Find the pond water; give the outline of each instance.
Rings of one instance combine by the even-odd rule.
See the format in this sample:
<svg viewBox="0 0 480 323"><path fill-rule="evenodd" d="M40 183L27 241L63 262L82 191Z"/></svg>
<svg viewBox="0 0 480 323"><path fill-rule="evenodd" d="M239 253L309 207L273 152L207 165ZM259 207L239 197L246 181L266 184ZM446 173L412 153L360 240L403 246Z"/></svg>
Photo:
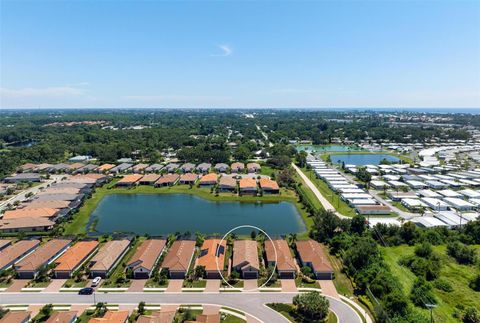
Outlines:
<svg viewBox="0 0 480 323"><path fill-rule="evenodd" d="M340 165L343 161L345 164L362 165L366 165L370 164L377 165L384 159L385 159L391 162L398 162L401 160L398 158L390 155L384 154L344 154L340 155L336 155L330 156L332 162Z"/></svg>
<svg viewBox="0 0 480 323"><path fill-rule="evenodd" d="M333 152L354 151L358 151L363 150L360 148L355 146L339 145L326 145L322 146L318 145L297 145L296 147L297 151L317 152L321 153L322 152Z"/></svg>
<svg viewBox="0 0 480 323"><path fill-rule="evenodd" d="M188 231L192 233L198 232L223 234L236 226L247 224L257 226L264 230L270 235L305 232L306 228L300 215L294 204L289 202L267 203L213 202L188 194L158 194L154 195L140 194L113 194L105 197L98 205L91 216L91 220L97 220L95 230L100 233L123 232L133 232L139 234L162 235L179 232L184 233ZM234 233L238 234L249 234L252 230L247 228L243 232L239 230Z"/></svg>

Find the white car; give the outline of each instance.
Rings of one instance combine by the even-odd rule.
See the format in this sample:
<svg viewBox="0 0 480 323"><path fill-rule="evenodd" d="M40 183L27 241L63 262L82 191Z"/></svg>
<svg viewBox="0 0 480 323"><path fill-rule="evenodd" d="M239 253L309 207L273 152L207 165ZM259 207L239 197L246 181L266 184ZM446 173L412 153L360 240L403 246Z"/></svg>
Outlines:
<svg viewBox="0 0 480 323"><path fill-rule="evenodd" d="M98 286L101 280L101 277L95 277L92 281L92 287L94 287Z"/></svg>

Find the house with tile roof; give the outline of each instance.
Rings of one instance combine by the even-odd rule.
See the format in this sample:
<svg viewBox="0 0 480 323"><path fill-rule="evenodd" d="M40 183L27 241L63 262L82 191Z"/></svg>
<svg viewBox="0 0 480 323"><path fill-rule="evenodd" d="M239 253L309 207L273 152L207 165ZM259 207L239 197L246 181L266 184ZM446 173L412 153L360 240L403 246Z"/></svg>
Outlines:
<svg viewBox="0 0 480 323"><path fill-rule="evenodd" d="M48 219L53 220L57 217L59 213L59 209L51 208L20 208L18 209L5 211L3 215L2 219L7 220L11 219L24 218L31 218L42 217Z"/></svg>
<svg viewBox="0 0 480 323"><path fill-rule="evenodd" d="M149 239L144 241L134 254L127 264L127 268L131 269L133 272L133 278L148 278L153 274L153 270L165 249L166 243L166 239Z"/></svg>
<svg viewBox="0 0 480 323"><path fill-rule="evenodd" d="M198 175L194 173L185 173L180 176L179 183L183 185L194 185L198 178Z"/></svg>
<svg viewBox="0 0 480 323"><path fill-rule="evenodd" d="M255 179L251 178L241 178L239 182L239 189L240 193L245 194L256 194L257 192L257 182Z"/></svg>
<svg viewBox="0 0 480 323"><path fill-rule="evenodd" d="M209 163L202 163L197 166L198 173L199 172L203 174L204 174L208 173L210 169L213 166Z"/></svg>
<svg viewBox="0 0 480 323"><path fill-rule="evenodd" d="M297 241L296 244L297 251L301 265L310 267L315 275L317 279L324 279L329 280L333 279L333 268L327 256L325 251L321 245L316 241L311 239L307 240Z"/></svg>
<svg viewBox="0 0 480 323"><path fill-rule="evenodd" d="M257 163L247 163L247 172L250 173L255 173L260 172L261 168L261 166Z"/></svg>
<svg viewBox="0 0 480 323"><path fill-rule="evenodd" d="M245 165L243 163L239 162L236 162L231 164L231 172L234 173L240 173L244 171L245 169Z"/></svg>
<svg viewBox="0 0 480 323"><path fill-rule="evenodd" d="M99 245L98 241L93 240L91 241L80 241L75 244L71 247L64 253L60 257L55 260L56 266L54 269L54 276L57 278L68 278L72 277L73 273L77 271L93 254L97 249Z"/></svg>
<svg viewBox="0 0 480 323"><path fill-rule="evenodd" d="M235 240L233 247L233 260L232 265L233 269L240 273L243 279L258 279L259 272L260 268L258 253L257 242L253 240Z"/></svg>
<svg viewBox="0 0 480 323"><path fill-rule="evenodd" d="M36 249L40 245L40 241L35 239L30 240L21 240L12 245L10 245L0 251L0 272L7 269L11 268L14 264L22 259L28 255Z"/></svg>
<svg viewBox="0 0 480 323"><path fill-rule="evenodd" d="M140 180L142 179L143 175L139 174L130 174L125 176L116 183L116 186L129 187L131 187L137 185Z"/></svg>
<svg viewBox="0 0 480 323"><path fill-rule="evenodd" d="M160 177L160 175L155 173L150 173L145 175L139 180L139 184L142 185L153 185Z"/></svg>
<svg viewBox="0 0 480 323"><path fill-rule="evenodd" d="M174 241L162 263L161 267L167 269L171 279L184 279L192 261L195 249L195 241L189 240L178 240Z"/></svg>
<svg viewBox="0 0 480 323"><path fill-rule="evenodd" d="M236 190L237 188L237 180L231 176L227 175L222 175L224 176L220 177L219 183L218 187L220 191L225 192L231 192Z"/></svg>
<svg viewBox="0 0 480 323"><path fill-rule="evenodd" d="M160 177L155 183L155 186L158 187L167 186L171 186L175 185L178 181L181 175L173 173L171 174L165 174Z"/></svg>
<svg viewBox="0 0 480 323"><path fill-rule="evenodd" d="M42 245L20 261L15 263L14 267L17 274L19 278L26 279L32 279L36 277L39 271L42 267L51 263L68 249L72 241L67 239L52 239Z"/></svg>
<svg viewBox="0 0 480 323"><path fill-rule="evenodd" d="M124 323L128 322L129 312L130 311L114 311L108 310L104 315L103 317L98 317L92 318L87 322L92 323Z"/></svg>
<svg viewBox="0 0 480 323"><path fill-rule="evenodd" d="M277 260L276 265L277 271L280 279L294 279L297 269L294 259L292 256L289 246L285 240L273 240L273 242L268 239L265 243L265 256L268 266L275 266L275 260Z"/></svg>
<svg viewBox="0 0 480 323"><path fill-rule="evenodd" d="M205 187L209 187L213 186L217 184L218 176L216 173L209 173L207 174L202 176L199 181L199 185Z"/></svg>
<svg viewBox="0 0 480 323"><path fill-rule="evenodd" d="M72 323L76 322L77 316L77 312L75 311L56 311L52 313L52 315L44 322L47 323Z"/></svg>
<svg viewBox="0 0 480 323"><path fill-rule="evenodd" d="M90 264L90 274L92 278L99 277L106 278L121 260L128 250L131 242L132 241L125 239L121 240L112 240L107 242L102 246L100 248L97 254L91 259Z"/></svg>
<svg viewBox="0 0 480 323"><path fill-rule="evenodd" d="M279 192L279 186L277 182L273 180L266 178L261 177L259 181L259 184L264 194L278 194Z"/></svg>
<svg viewBox="0 0 480 323"><path fill-rule="evenodd" d="M214 168L215 170L216 171L220 173L224 173L228 171L229 167L227 164L223 163L217 163Z"/></svg>
<svg viewBox="0 0 480 323"><path fill-rule="evenodd" d="M4 317L0 319L0 323L25 323L30 322L32 318L31 316L31 312L29 311L11 311L11 310L6 313Z"/></svg>
<svg viewBox="0 0 480 323"><path fill-rule="evenodd" d="M203 243L201 247L199 257L198 255L196 266L204 266L206 273L206 279L216 279L221 278L219 270L223 271L224 265L225 256L226 248L226 240L221 241L220 239L206 239Z"/></svg>

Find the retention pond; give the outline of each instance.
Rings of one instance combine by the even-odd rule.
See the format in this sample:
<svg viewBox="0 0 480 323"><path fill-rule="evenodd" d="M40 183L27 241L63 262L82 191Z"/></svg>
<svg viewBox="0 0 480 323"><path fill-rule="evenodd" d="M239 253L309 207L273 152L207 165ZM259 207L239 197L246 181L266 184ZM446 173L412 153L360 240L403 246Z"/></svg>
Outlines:
<svg viewBox="0 0 480 323"><path fill-rule="evenodd" d="M89 226L94 220L96 223L95 230L100 233L125 232L132 232L138 234L161 235L178 232L183 233L188 232L217 233L222 234L239 225L251 225L259 227L271 235L276 235L305 232L306 228L300 215L294 204L289 202L267 203L218 202L210 201L188 194L112 194L105 197L98 205L92 214ZM239 231L235 234L249 234L250 231L243 232Z"/></svg>

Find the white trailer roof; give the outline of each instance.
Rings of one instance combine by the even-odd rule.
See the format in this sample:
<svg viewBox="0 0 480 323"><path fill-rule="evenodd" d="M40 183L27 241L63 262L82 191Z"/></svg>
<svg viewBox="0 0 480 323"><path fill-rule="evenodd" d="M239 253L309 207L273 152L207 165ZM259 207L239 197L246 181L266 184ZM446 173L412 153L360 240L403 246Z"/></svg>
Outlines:
<svg viewBox="0 0 480 323"><path fill-rule="evenodd" d="M423 189L425 190L419 190L418 193L419 194L422 196L430 198L434 198L441 197L441 195L434 191L427 189Z"/></svg>

